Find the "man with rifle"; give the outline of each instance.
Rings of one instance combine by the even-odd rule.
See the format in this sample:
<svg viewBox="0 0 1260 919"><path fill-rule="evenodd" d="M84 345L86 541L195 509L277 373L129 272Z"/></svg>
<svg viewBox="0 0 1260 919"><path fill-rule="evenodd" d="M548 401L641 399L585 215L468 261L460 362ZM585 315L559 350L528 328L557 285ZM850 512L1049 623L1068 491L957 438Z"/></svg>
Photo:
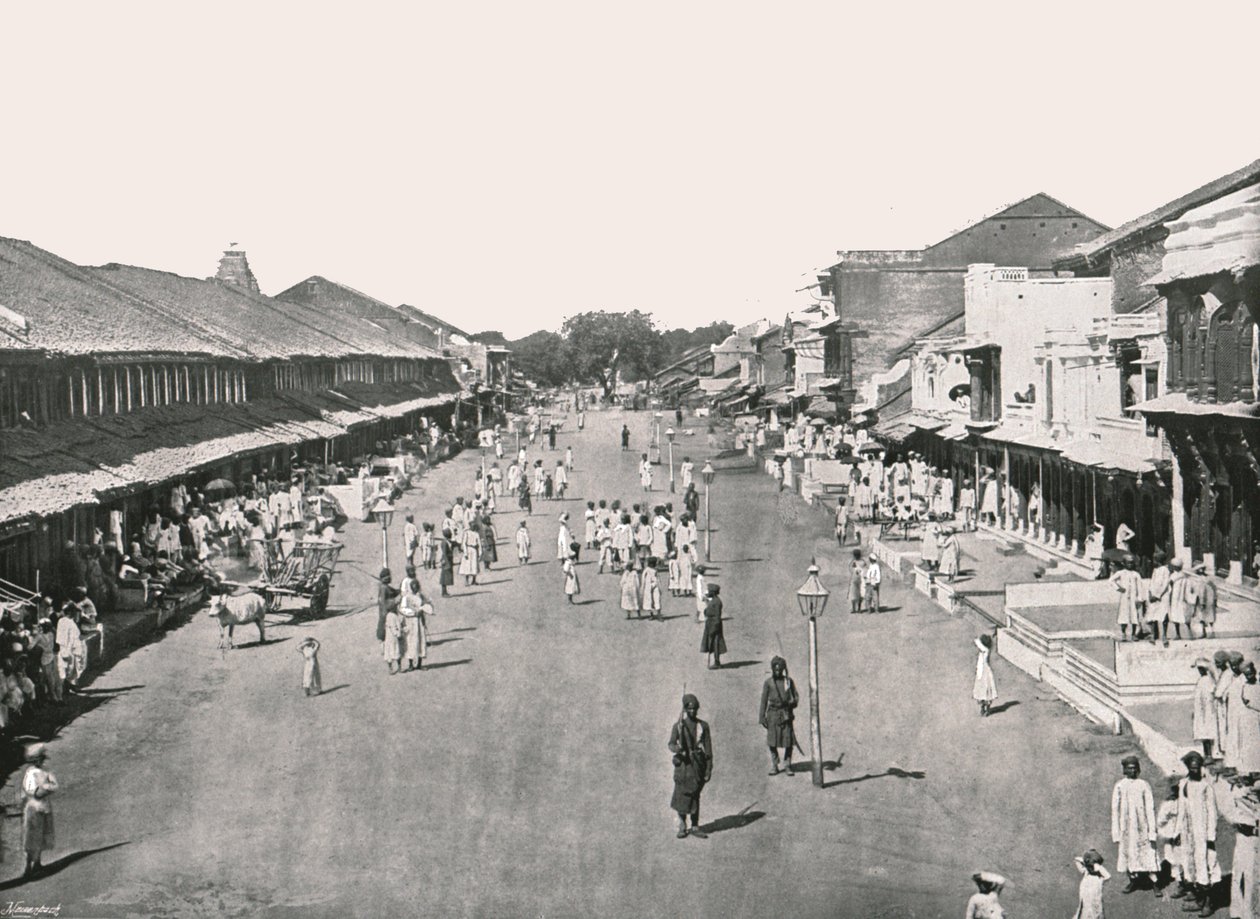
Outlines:
<svg viewBox="0 0 1260 919"><path fill-rule="evenodd" d="M709 780L712 772L712 749L709 724L697 717L699 702L694 694L685 694L682 701L683 711L672 727L668 747L673 754L674 776L674 789L670 805L676 813L677 838L684 838L689 835L707 839L707 834L700 829L700 798L702 789ZM691 829L687 828L687 817L691 818Z"/></svg>

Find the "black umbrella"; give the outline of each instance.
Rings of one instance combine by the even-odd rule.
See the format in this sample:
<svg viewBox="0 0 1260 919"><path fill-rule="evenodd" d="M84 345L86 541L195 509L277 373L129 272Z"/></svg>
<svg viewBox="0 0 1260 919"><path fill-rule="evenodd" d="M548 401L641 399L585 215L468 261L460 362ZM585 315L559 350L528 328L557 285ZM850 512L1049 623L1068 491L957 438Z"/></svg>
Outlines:
<svg viewBox="0 0 1260 919"><path fill-rule="evenodd" d="M211 481L202 489L203 493L207 495L214 493L236 492L236 485L229 480L220 478Z"/></svg>
<svg viewBox="0 0 1260 919"><path fill-rule="evenodd" d="M858 453L877 453L886 451L883 445L870 441L869 441L858 448Z"/></svg>

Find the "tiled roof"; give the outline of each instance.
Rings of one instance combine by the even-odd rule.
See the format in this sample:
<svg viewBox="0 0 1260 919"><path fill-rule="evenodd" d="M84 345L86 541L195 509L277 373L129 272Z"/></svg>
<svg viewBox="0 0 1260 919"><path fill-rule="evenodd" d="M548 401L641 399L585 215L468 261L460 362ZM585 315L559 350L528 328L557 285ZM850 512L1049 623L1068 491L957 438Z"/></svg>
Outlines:
<svg viewBox="0 0 1260 919"><path fill-rule="evenodd" d="M141 486L162 482L210 464L224 462L249 453L342 434L359 425L451 401L459 394L452 380L383 385L342 384L352 392L282 393L279 397L247 403L215 406L177 405L145 409L137 413L68 420L39 430L16 429L0 439L0 522L54 514Z"/></svg>
<svg viewBox="0 0 1260 919"><path fill-rule="evenodd" d="M395 336L379 326L352 315L330 323L328 314L308 305L275 299L214 280L201 280L150 269L112 264L90 270L103 282L167 310L175 310L202 335L222 334L259 359L295 357L348 357L358 355L404 358L436 358L438 353Z"/></svg>
<svg viewBox="0 0 1260 919"><path fill-rule="evenodd" d="M42 350L50 353L75 355L144 352L191 354L233 358L246 356L240 349L217 335L203 335L196 329L134 297L99 283L93 273L24 241L0 238L0 305L9 311L10 320L0 323L0 350Z"/></svg>

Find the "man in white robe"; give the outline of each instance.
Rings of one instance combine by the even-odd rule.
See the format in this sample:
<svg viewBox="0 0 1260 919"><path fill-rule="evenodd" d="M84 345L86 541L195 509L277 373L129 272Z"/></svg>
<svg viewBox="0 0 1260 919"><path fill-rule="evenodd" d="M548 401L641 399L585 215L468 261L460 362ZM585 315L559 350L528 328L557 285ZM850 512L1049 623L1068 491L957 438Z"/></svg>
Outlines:
<svg viewBox="0 0 1260 919"><path fill-rule="evenodd" d="M1212 673L1212 662L1202 656L1195 663L1199 673L1199 678L1195 686L1193 701L1193 739L1202 743L1205 760L1211 760L1213 756L1213 749L1218 739L1218 729L1214 696L1216 681Z"/></svg>
<svg viewBox="0 0 1260 919"><path fill-rule="evenodd" d="M1146 874L1154 890L1159 872L1155 846L1157 831L1152 791L1148 783L1140 777L1140 764L1137 756L1127 756L1122 760L1123 776L1114 786L1111 805L1112 841L1118 845L1117 871L1129 873L1127 893L1137 889L1141 875Z"/></svg>
<svg viewBox="0 0 1260 919"><path fill-rule="evenodd" d="M1191 887L1196 904L1203 910L1211 909L1208 902L1211 887L1222 879L1216 851L1217 805L1212 784L1204 780L1202 772L1203 758L1197 751L1191 751L1182 758L1188 773L1179 785L1176 832L1180 842L1184 880Z"/></svg>
<svg viewBox="0 0 1260 919"><path fill-rule="evenodd" d="M1224 765L1231 769L1237 769L1240 763L1241 746L1238 741L1242 735L1241 721L1246 713L1242 698L1242 690L1246 680L1241 673L1244 656L1239 652L1231 650L1228 654L1229 671L1231 678L1224 695L1226 705L1225 714L1225 734L1228 740L1223 756Z"/></svg>
<svg viewBox="0 0 1260 919"><path fill-rule="evenodd" d="M1218 759L1224 759L1230 746L1228 707L1230 689L1234 680L1234 675L1229 665L1229 654L1224 651L1217 651L1214 655L1213 660L1218 671L1214 695L1217 724L1217 744L1216 755Z"/></svg>
<svg viewBox="0 0 1260 919"><path fill-rule="evenodd" d="M1260 911L1260 897L1255 886L1257 878L1257 857L1260 853L1260 804L1254 790L1241 782L1232 786L1224 815L1233 826L1235 833L1233 858L1231 870L1230 919L1255 919Z"/></svg>

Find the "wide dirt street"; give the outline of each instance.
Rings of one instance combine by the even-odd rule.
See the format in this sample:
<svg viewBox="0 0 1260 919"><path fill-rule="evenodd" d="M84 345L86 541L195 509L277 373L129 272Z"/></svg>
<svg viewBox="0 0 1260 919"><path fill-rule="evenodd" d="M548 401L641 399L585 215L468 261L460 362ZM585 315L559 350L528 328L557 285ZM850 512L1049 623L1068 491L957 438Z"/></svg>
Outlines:
<svg viewBox="0 0 1260 919"><path fill-rule="evenodd" d="M881 615L848 615L844 566L824 515L775 493L773 480L761 474L728 474L713 485L714 561L728 616L729 669L706 671L693 600L665 598L666 622L627 622L618 606L617 579L583 562L581 606L567 606L555 553L556 515L565 508L578 524L587 499L641 500L635 466L651 419L649 413L591 413L581 435L569 419L558 443L575 447L576 471L569 501L535 505L533 565L517 567L512 536L522 515L502 505L497 516L502 564L439 605L429 663L423 672L389 676L376 641L373 575L379 565L379 529L351 522L327 619L294 626L277 616L263 647L248 630L226 657L216 651L217 627L202 613L119 663L92 684L107 701L77 718L51 745L51 764L63 786L55 799L60 870L32 884L8 885L7 900L61 905L63 916L297 916L957 917L974 889L969 874L990 867L1011 879L1004 901L1013 917L1071 915L1078 885L1071 857L1094 845L1114 868L1107 801L1129 741L1102 734L999 659L999 713L982 722L970 697L979 624L951 617L890 578ZM793 597L815 553L833 597L820 625L823 727L827 788L813 788L808 773L770 778L757 704L770 657L782 648L803 695L798 727L808 760L806 627ZM676 840L668 808L672 771L666 742L684 687L698 695L715 743L715 769L702 806L711 838ZM399 509L436 522L456 493L471 494L474 450L435 470ZM309 700L300 691L299 637L320 639L325 695ZM1109 917L1172 915L1143 893L1121 898L1118 877L1107 887ZM704 428L689 419L674 455L704 460ZM16 821L5 821L9 874L15 871ZM399 572L402 513L390 531L395 572ZM617 434L624 419L633 433L632 452L621 452ZM666 501L668 472L661 466L652 500Z"/></svg>

